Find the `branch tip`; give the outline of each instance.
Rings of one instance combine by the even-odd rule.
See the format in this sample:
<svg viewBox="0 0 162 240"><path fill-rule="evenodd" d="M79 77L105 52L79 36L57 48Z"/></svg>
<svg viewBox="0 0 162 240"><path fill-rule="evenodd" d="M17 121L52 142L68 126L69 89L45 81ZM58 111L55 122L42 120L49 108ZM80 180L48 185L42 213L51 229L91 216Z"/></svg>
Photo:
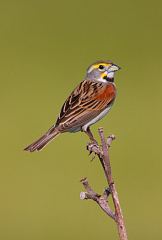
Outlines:
<svg viewBox="0 0 162 240"><path fill-rule="evenodd" d="M85 192L81 192L80 195L80 199L83 200L87 199L86 194Z"/></svg>
<svg viewBox="0 0 162 240"><path fill-rule="evenodd" d="M80 182L82 183L87 182L87 178L85 177L81 179Z"/></svg>
<svg viewBox="0 0 162 240"><path fill-rule="evenodd" d="M109 137L108 135L107 142L108 147L110 147L113 140L117 139L116 138L114 134L111 134Z"/></svg>
<svg viewBox="0 0 162 240"><path fill-rule="evenodd" d="M99 127L98 132L101 133L103 132L103 127Z"/></svg>
<svg viewBox="0 0 162 240"><path fill-rule="evenodd" d="M107 138L112 138L110 139L115 140L116 138L117 137L113 134L112 134Z"/></svg>

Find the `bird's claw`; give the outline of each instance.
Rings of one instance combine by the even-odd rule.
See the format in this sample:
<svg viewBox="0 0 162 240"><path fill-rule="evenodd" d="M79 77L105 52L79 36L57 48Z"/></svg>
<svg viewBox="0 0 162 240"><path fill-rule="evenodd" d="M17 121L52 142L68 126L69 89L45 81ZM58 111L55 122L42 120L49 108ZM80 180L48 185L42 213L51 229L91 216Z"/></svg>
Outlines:
<svg viewBox="0 0 162 240"><path fill-rule="evenodd" d="M96 155L95 153L94 153L91 159L91 162L95 159Z"/></svg>
<svg viewBox="0 0 162 240"><path fill-rule="evenodd" d="M97 142L90 142L92 143L88 143L86 147L86 148L90 153L91 155L92 151L92 150L95 146L95 148L99 148L99 146Z"/></svg>
<svg viewBox="0 0 162 240"><path fill-rule="evenodd" d="M97 153L96 153L95 149L97 149L98 151L99 147L99 146L97 142L96 141L94 142L88 143L86 147L86 148L89 152L89 157L93 152L93 155L91 161L93 161L94 160Z"/></svg>

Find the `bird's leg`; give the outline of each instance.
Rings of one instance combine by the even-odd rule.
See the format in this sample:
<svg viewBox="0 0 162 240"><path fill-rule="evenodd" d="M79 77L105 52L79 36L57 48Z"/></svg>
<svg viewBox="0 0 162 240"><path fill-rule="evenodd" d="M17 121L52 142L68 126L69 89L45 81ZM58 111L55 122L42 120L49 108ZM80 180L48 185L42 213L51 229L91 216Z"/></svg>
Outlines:
<svg viewBox="0 0 162 240"><path fill-rule="evenodd" d="M91 160L93 160L98 152L99 152L99 146L97 142L94 138L92 133L90 129L90 127L89 127L85 129L83 127L81 131L85 132L88 136L91 142L87 144L86 148L89 152L89 154L90 156L93 152L93 156Z"/></svg>
<svg viewBox="0 0 162 240"><path fill-rule="evenodd" d="M93 135L90 129L90 127L88 127L84 132L87 134L92 143L96 144L97 146L98 144L96 140L95 140Z"/></svg>
<svg viewBox="0 0 162 240"><path fill-rule="evenodd" d="M88 143L87 146L87 150L89 151L89 155L91 155L92 151L94 154L93 158L92 156L92 161L95 157L97 151L98 153L99 146L97 142L94 138L92 133L89 127L85 130L84 131L88 136L91 142L92 143ZM95 148L96 152L94 150ZM93 150L92 149L93 147Z"/></svg>

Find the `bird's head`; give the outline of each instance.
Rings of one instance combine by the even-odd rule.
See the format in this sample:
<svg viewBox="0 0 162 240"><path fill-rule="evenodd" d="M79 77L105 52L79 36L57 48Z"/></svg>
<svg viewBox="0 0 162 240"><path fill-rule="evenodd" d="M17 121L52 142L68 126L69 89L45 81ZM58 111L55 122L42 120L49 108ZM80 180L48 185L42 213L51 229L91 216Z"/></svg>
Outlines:
<svg viewBox="0 0 162 240"><path fill-rule="evenodd" d="M86 78L90 80L95 80L95 81L107 83L108 82L114 82L114 76L115 72L119 70L120 68L120 67L110 61L99 61L94 63L88 67L87 72Z"/></svg>

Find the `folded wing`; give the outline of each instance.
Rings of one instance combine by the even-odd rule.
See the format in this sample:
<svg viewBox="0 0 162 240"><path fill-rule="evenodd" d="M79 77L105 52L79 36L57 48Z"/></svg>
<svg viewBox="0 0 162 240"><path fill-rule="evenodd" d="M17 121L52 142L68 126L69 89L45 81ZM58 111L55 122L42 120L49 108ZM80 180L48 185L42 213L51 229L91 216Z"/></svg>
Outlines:
<svg viewBox="0 0 162 240"><path fill-rule="evenodd" d="M103 110L111 105L115 99L116 94L116 90L114 85L112 84L105 84L97 82L93 82L89 80L85 80L79 84L67 99L63 105L55 126L56 127L62 132L67 131L70 129L76 129L77 127L85 125L86 123L90 121L102 112Z"/></svg>

